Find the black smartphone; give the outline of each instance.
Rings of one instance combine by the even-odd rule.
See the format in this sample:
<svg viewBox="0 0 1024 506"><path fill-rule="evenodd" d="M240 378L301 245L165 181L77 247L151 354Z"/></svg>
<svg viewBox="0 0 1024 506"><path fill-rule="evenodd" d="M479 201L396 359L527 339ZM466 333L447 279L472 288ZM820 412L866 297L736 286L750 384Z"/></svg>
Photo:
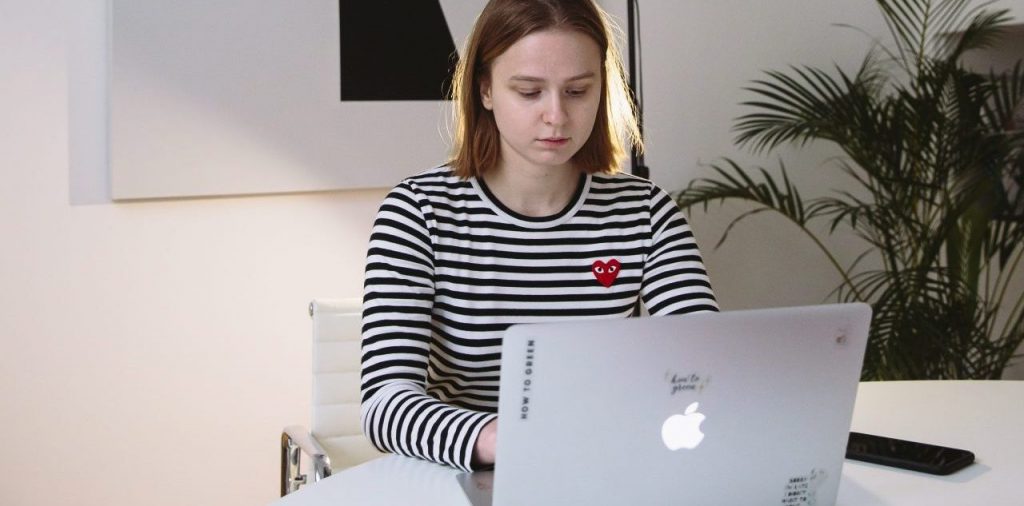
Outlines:
<svg viewBox="0 0 1024 506"><path fill-rule="evenodd" d="M845 458L938 475L948 475L972 464L976 456L970 451L856 432L850 432Z"/></svg>

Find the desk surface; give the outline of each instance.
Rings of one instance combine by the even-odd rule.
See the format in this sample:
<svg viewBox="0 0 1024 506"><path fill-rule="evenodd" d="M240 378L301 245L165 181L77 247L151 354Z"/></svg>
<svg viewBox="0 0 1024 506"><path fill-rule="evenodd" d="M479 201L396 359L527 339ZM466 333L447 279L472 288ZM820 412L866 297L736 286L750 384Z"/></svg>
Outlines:
<svg viewBox="0 0 1024 506"><path fill-rule="evenodd" d="M859 388L851 430L968 449L976 454L976 464L950 476L940 477L847 460L844 465L837 505L959 505L978 504L1008 506L1023 504L1021 486L1024 476L1024 381L921 381L906 382L862 383ZM460 471L413 459L391 455L354 467L274 502L273 506L323 506L412 504L447 506L469 505L455 477Z"/></svg>

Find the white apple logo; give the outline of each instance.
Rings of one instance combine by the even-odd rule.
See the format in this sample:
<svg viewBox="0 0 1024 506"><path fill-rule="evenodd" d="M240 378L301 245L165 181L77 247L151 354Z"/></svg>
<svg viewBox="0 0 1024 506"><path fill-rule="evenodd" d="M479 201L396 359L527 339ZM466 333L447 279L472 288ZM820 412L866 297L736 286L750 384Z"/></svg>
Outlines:
<svg viewBox="0 0 1024 506"><path fill-rule="evenodd" d="M675 414L666 419L662 427L662 439L667 448L673 451L683 448L688 449L694 449L700 444L705 435L700 429L700 425L706 418L704 414L697 412L699 402L692 402L685 410L683 415Z"/></svg>

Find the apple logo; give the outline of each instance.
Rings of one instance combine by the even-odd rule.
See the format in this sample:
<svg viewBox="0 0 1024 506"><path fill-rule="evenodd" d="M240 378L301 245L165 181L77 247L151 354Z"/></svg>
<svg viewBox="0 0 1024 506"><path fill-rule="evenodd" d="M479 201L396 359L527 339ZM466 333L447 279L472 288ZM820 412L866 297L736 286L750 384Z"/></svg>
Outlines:
<svg viewBox="0 0 1024 506"><path fill-rule="evenodd" d="M699 402L692 402L685 410L683 415L675 414L666 419L662 427L662 439L667 448L673 451L683 448L688 449L694 449L701 443L705 435L700 429L700 425L706 418L704 414L697 412Z"/></svg>

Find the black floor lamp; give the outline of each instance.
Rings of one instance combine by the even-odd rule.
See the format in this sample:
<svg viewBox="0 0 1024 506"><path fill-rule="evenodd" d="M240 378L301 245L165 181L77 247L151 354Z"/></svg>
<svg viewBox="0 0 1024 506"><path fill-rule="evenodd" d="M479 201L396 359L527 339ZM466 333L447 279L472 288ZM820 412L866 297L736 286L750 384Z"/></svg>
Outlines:
<svg viewBox="0 0 1024 506"><path fill-rule="evenodd" d="M640 17L638 0L627 0L628 66L630 91L637 109L638 126L641 137L643 136L643 123L642 52L640 37ZM635 147L631 147L631 174L647 179L650 179L650 172L644 161L644 154Z"/></svg>

